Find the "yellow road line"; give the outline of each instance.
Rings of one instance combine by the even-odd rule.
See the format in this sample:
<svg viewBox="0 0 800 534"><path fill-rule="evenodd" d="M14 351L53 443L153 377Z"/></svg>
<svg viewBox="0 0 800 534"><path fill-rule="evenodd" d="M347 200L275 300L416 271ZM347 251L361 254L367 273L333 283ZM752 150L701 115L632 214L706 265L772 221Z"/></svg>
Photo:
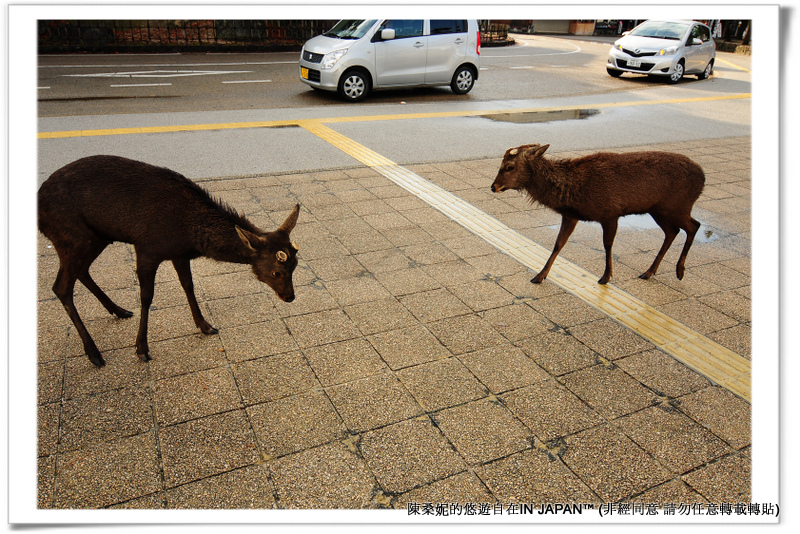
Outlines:
<svg viewBox="0 0 800 534"><path fill-rule="evenodd" d="M572 263L558 258L551 271L548 279L591 306L647 339L659 348L712 381L747 401L751 402L751 365L748 360L702 335L613 285L600 285L596 283L596 276ZM300 121L300 126L346 153L412 193L478 236L534 271L540 270L549 256L549 251L453 194L324 125L321 121Z"/></svg>
<svg viewBox="0 0 800 534"><path fill-rule="evenodd" d="M720 62L725 64L738 70L740 70L748 73L752 73L752 71L751 70L724 59L720 58L716 58L716 62L720 63Z"/></svg>
<svg viewBox="0 0 800 534"><path fill-rule="evenodd" d="M710 102L751 98L750 92L741 94L690 98L634 101L577 105L495 110L483 110L436 112L326 118L310 120L316 123L327 124L349 122L363 122L456 117L471 117L491 114L544 112L590 108L597 109L624 107ZM43 132L38 133L38 139L46 139L101 136L183 132L217 130L284 127L289 126L299 126L307 120L286 120L184 125L129 128L120 128Z"/></svg>

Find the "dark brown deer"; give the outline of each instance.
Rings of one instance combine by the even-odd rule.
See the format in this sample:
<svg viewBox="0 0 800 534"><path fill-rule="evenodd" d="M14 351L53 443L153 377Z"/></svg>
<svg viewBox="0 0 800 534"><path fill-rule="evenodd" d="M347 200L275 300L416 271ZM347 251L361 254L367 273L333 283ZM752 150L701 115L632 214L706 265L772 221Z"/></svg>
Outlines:
<svg viewBox="0 0 800 534"><path fill-rule="evenodd" d="M543 268L530 282L540 283L546 278L553 263L579 221L595 221L601 223L606 257L605 270L598 283L606 284L612 276L612 246L617 230L619 216L649 213L665 233L665 240L652 265L639 278L648 279L655 274L666 252L681 228L688 234L676 267L677 278L683 279L686 257L700 223L691 217L692 207L702 192L705 181L704 173L701 167L685 156L669 152L597 153L579 158L551 160L542 157L550 145L531 144L510 149L506 152L497 176L490 189L495 193L510 189L526 191L530 199L550 208L562 215L562 221L553 251Z"/></svg>
<svg viewBox="0 0 800 534"><path fill-rule="evenodd" d="M86 354L94 365L101 367L105 362L83 323L73 302L75 280L80 280L111 314L124 319L134 314L117 305L98 287L89 274L90 265L110 243L117 241L133 244L136 255L136 270L140 285L141 315L136 344L136 352L143 361L150 360L147 334L149 309L153 298L156 271L163 261L171 260L186 294L195 325L205 334L214 334L218 331L204 319L196 300L189 260L202 256L225 262L250 264L257 278L271 287L281 300L288 302L295 300L292 275L297 263L297 246L290 241L290 233L298 220L299 204L275 232L264 232L228 206L215 201L207 191L177 172L133 160L112 156L92 156L77 160L56 171L43 183L38 193L38 225L41 232L51 241L59 256L60 266L53 288L81 337Z"/></svg>

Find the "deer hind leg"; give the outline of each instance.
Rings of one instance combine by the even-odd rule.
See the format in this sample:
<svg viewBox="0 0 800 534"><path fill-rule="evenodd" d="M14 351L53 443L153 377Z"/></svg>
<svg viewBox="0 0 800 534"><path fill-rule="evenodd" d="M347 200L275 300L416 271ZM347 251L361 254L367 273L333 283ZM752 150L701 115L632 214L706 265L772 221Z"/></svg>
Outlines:
<svg viewBox="0 0 800 534"><path fill-rule="evenodd" d="M601 223L603 231L603 241L606 257L605 271L598 283L601 284L607 284L612 274L612 248L618 226L618 219L613 219L615 220Z"/></svg>
<svg viewBox="0 0 800 534"><path fill-rule="evenodd" d="M133 313L115 304L102 290L91 277L87 266L86 270L77 277L81 282L98 300L105 308L110 313L120 318L127 318L132 317ZM89 265L99 256L108 244L108 242L99 242L92 250L92 254Z"/></svg>
<svg viewBox="0 0 800 534"><path fill-rule="evenodd" d="M665 238L661 248L649 269L639 276L639 278L647 280L655 274L664 256L676 237L679 231L679 227L670 220L657 214L651 214L656 223L661 227L665 234Z"/></svg>
<svg viewBox="0 0 800 534"><path fill-rule="evenodd" d="M196 325L204 334L209 335L218 333L218 330L208 323L203 316L196 299L193 282L190 263L190 259L175 259L172 262L177 273L181 284L186 294L193 319Z"/></svg>
<svg viewBox="0 0 800 534"><path fill-rule="evenodd" d="M93 364L98 367L104 366L105 362L100 352L85 326L74 304L74 287L80 273L87 271L93 257L87 263L85 258L89 257L80 254L81 251L75 250L65 253L57 247L60 260L60 267L52 289L61 302L77 331L82 341L85 353Z"/></svg>
<svg viewBox="0 0 800 534"><path fill-rule="evenodd" d="M676 266L676 274L678 279L682 281L685 271L685 263L688 252L693 242L695 236L700 227L700 223L689 216L689 223L684 226L683 228L687 235L685 243L682 251Z"/></svg>
<svg viewBox="0 0 800 534"><path fill-rule="evenodd" d="M562 221L553 251L542 270L530 281L533 283L541 283L547 276L557 256L574 230L579 220L563 215L562 217Z"/></svg>

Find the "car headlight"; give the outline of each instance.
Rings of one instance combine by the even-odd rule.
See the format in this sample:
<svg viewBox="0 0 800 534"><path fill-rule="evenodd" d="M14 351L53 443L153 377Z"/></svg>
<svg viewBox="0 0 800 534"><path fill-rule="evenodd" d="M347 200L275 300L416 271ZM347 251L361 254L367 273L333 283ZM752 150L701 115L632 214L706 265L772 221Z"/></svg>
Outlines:
<svg viewBox="0 0 800 534"><path fill-rule="evenodd" d="M677 47L668 47L670 48L666 48L659 50L658 55L661 56L668 55L672 55L676 53L677 51Z"/></svg>
<svg viewBox="0 0 800 534"><path fill-rule="evenodd" d="M615 42L614 48L621 51L623 50L623 48L621 44L616 44Z"/></svg>
<svg viewBox="0 0 800 534"><path fill-rule="evenodd" d="M341 57L347 53L348 49L339 49L324 55L319 68L323 69L331 69L338 61Z"/></svg>

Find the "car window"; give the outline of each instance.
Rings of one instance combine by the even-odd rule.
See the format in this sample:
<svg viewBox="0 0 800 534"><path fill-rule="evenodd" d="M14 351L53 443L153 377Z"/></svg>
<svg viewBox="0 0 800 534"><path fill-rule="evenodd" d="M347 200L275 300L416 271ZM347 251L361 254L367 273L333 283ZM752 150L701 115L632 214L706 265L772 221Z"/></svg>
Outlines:
<svg viewBox="0 0 800 534"><path fill-rule="evenodd" d="M328 37L333 37L341 39L359 39L370 29L375 22L375 20L341 20L330 30L322 34Z"/></svg>
<svg viewBox="0 0 800 534"><path fill-rule="evenodd" d="M383 23L379 29L379 32L384 29L395 29L395 39L403 38L423 36L423 20L388 20Z"/></svg>
<svg viewBox="0 0 800 534"><path fill-rule="evenodd" d="M682 39L688 29L688 24L663 21L648 21L635 28L629 35L667 39L675 40Z"/></svg>
<svg viewBox="0 0 800 534"><path fill-rule="evenodd" d="M433 35L459 33L467 33L467 20L430 20L430 34Z"/></svg>

